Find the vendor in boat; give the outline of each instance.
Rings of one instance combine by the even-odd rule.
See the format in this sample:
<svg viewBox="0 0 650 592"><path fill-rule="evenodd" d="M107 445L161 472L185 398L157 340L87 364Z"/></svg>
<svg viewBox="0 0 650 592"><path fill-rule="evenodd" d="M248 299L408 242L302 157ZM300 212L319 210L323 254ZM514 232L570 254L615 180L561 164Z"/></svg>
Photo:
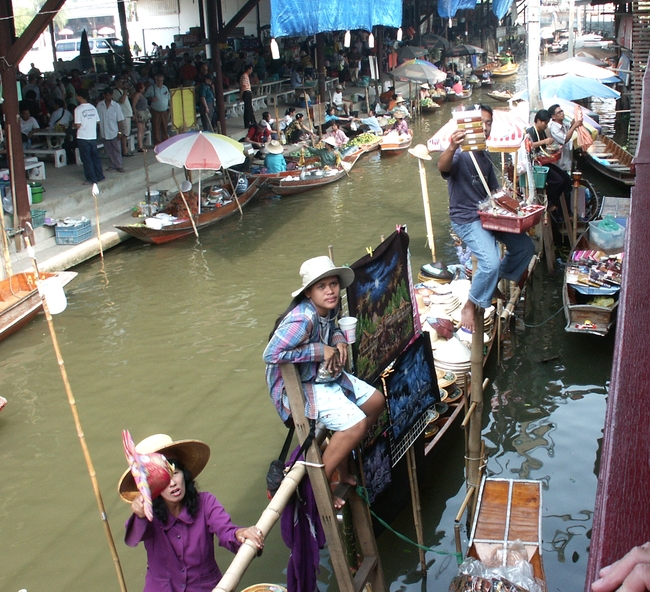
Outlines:
<svg viewBox="0 0 650 592"><path fill-rule="evenodd" d="M288 143L295 143L307 140L315 136L313 133L304 123L304 113L297 113L293 121L286 129L285 133Z"/></svg>
<svg viewBox="0 0 650 592"><path fill-rule="evenodd" d="M394 112L395 122L391 127L388 133L391 131L397 131L401 135L409 135L409 128L404 113L401 111Z"/></svg>
<svg viewBox="0 0 650 592"><path fill-rule="evenodd" d="M260 122L257 122L250 127L244 141L250 142L253 147L260 150L271 138L271 130L267 128Z"/></svg>
<svg viewBox="0 0 650 592"><path fill-rule="evenodd" d="M271 140L266 146L266 153L264 160L264 166L267 170L266 173L279 173L287 170L287 165L283 154L284 150L282 144L276 140Z"/></svg>
<svg viewBox="0 0 650 592"><path fill-rule="evenodd" d="M464 94L463 93L463 85L459 76L455 76L453 80L454 80L454 82L452 86L452 90L455 94L460 95Z"/></svg>
<svg viewBox="0 0 650 592"><path fill-rule="evenodd" d="M381 127L373 109L372 108L368 110L368 117L359 119L360 118L355 118L352 120L360 122L361 126L365 126L365 128L359 128L361 132L368 131L377 135L382 135L383 131Z"/></svg>
<svg viewBox="0 0 650 592"><path fill-rule="evenodd" d="M340 128L336 121L332 121L329 125L326 133L324 138L333 138L336 143L336 147L341 147L348 143L349 139L346 135Z"/></svg>
<svg viewBox="0 0 650 592"><path fill-rule="evenodd" d="M569 199L572 191L572 182L571 178L567 172L558 167L555 163L544 160L544 166L549 168L546 180L546 191L549 204L549 210L553 211L559 208L561 204L560 199L561 195L565 194ZM536 157L550 157L548 150L555 142L552 136L546 135L550 120L550 115L549 111L545 109L541 109L535 114L534 121L534 125L527 130L528 135L532 143L532 149ZM570 198L567 204L570 205Z"/></svg>
<svg viewBox="0 0 650 592"><path fill-rule="evenodd" d="M383 395L373 387L344 371L348 349L345 337L335 323L340 307L340 292L354 281L354 273L349 267L336 267L328 256L320 256L304 262L300 269L302 285L291 294L293 299L285 312L278 318L263 357L266 364L266 378L271 398L282 421L286 422L290 416L290 407L280 369L281 364L294 363L298 365L306 400L305 416L325 425L333 434L322 457L325 474L331 482L337 468L340 482L356 485L354 477L349 474L348 457L383 411L385 406ZM344 501L336 497L333 504L339 509Z"/></svg>
<svg viewBox="0 0 650 592"><path fill-rule="evenodd" d="M390 111L393 116L394 117L397 112L402 112L407 118L410 114L407 106L406 101L402 95L398 95L395 102L395 105Z"/></svg>
<svg viewBox="0 0 650 592"><path fill-rule="evenodd" d="M423 83L420 87L419 91L420 97L420 99L430 98L430 92L431 86L427 83Z"/></svg>
<svg viewBox="0 0 650 592"><path fill-rule="evenodd" d="M214 556L214 536L216 535L219 545L235 553L247 539L260 551L264 548L264 536L261 530L255 527L240 527L234 524L226 511L214 495L207 492L198 492L195 480L207 464L211 451L206 444L197 440L173 441L169 435L157 434L145 439L136 446L136 451L141 454L161 453L172 466L173 474L169 483L159 496L153 499L153 520L149 521L145 514L144 500L137 487L130 470L125 471L117 487L123 500L131 503L132 514L126 523L125 543L133 548L143 541L147 554L147 567L143 592L191 590L197 592L210 592L220 580L222 575Z"/></svg>
<svg viewBox="0 0 650 592"><path fill-rule="evenodd" d="M310 154L314 154L320 158L323 167L327 166L331 168L337 167L340 163L340 155L337 149L337 143L335 139L331 137L325 137L322 142L325 146L322 148L313 147L309 149Z"/></svg>
<svg viewBox="0 0 650 592"><path fill-rule="evenodd" d="M349 117L341 117L337 115L335 106L330 106L327 110L325 117L325 122L326 124L333 121L349 121L353 118Z"/></svg>
<svg viewBox="0 0 650 592"><path fill-rule="evenodd" d="M461 325L472 332L475 328L475 313L490 306L495 295L503 297L497 289L498 280L503 278L523 284L527 276L527 268L535 251L534 245L527 233L519 234L491 231L483 228L478 212L478 204L489 197L480 176L485 180L492 193L500 187L492 163L486 151L461 151L460 146L465 136L465 130L457 129L451 135L449 147L439 156L438 169L448 185L450 218L453 231L473 252L478 262L477 270L473 277L468 299L461 311ZM484 135L489 139L492 123L492 108L486 105L480 106ZM502 261L498 241L503 243L507 250Z"/></svg>

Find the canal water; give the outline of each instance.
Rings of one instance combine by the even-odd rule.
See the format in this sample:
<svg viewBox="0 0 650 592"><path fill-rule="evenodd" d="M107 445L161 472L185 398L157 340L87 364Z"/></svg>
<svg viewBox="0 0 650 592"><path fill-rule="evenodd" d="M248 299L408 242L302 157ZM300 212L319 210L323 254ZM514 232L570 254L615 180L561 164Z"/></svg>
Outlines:
<svg viewBox="0 0 650 592"><path fill-rule="evenodd" d="M178 439L197 438L211 445L212 458L198 480L200 488L215 493L239 524L253 524L266 504L265 479L267 467L280 450L286 432L268 398L261 356L274 320L290 301L290 292L300 286L298 270L302 260L333 250L337 264L354 262L402 223L409 228L413 269L429 261L417 162L406 154L391 160L368 154L341 183L291 198L257 200L244 210L243 219L233 218L202 232L199 242L191 238L155 248L133 240L107 252L103 269L98 258L78 267L79 276L68 287L68 309L53 321L129 589L142 590L146 561L145 550L128 548L123 543L123 524L130 512L115 492L118 478L126 467L120 431L128 428L136 441L159 431ZM614 340L565 335L559 276L551 280L539 265L526 303L504 344L500 364L493 355L485 371L491 382L486 393L484 428L490 474L544 481L544 557L550 590L577 591L583 586L596 484L597 464ZM0 589L9 592L119 590L113 564L43 315L0 345L1 392L10 402L0 416L0 456L4 477L0 483ZM378 538L382 561L391 590L445 591L455 572L454 561L443 553L454 552L453 521L463 496L463 434L453 430L424 465L420 484L428 551L426 579L419 571L417 550L387 530ZM427 167L438 258L452 263L455 257L449 234L446 187L435 168L436 157ZM254 562L241 584L284 581L288 553L274 529L262 557ZM414 124L416 140L425 142L450 116L450 105ZM413 515L408 504L391 524L397 531L414 538ZM325 555L321 574L322 588L335 589ZM219 548L217 560L225 570L231 555Z"/></svg>

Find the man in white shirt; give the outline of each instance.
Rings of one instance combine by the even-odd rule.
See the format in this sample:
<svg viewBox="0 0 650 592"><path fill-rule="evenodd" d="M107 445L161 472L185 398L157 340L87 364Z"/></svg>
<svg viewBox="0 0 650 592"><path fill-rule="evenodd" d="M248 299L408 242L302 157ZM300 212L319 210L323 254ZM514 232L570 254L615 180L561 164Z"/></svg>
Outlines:
<svg viewBox="0 0 650 592"><path fill-rule="evenodd" d="M551 117L548 127L548 131L555 142L560 145L562 152L561 157L557 164L558 167L570 174L572 170L572 140L574 132L583 124L582 120L574 118L570 126L564 123L564 112L559 104L553 104L548 110Z"/></svg>
<svg viewBox="0 0 650 592"><path fill-rule="evenodd" d="M154 146L168 139L168 130L170 94L168 88L163 84L164 78L164 74L157 74L155 77L155 83L146 89L144 96L150 101L150 110L152 114L152 129Z"/></svg>
<svg viewBox="0 0 650 592"><path fill-rule="evenodd" d="M112 100L113 90L107 87L103 92L104 100L99 103L97 107L100 121L100 133L103 140L105 150L111 164L107 170L113 170L124 173L125 171L122 166L121 138L120 123L124 118L121 107L116 102Z"/></svg>
<svg viewBox="0 0 650 592"><path fill-rule="evenodd" d="M35 130L39 129L40 127L36 119L31 116L29 109L23 108L20 114L20 124L23 143L25 147L30 146L31 140Z"/></svg>
<svg viewBox="0 0 650 592"><path fill-rule="evenodd" d="M115 88L113 92L113 100L121 107L124 118L122 122L120 131L122 132L121 140L122 146L122 156L133 156L134 154L128 150L128 139L131 133L131 125L133 114L133 109L125 86L123 77L119 74L115 79Z"/></svg>
<svg viewBox="0 0 650 592"><path fill-rule="evenodd" d="M85 184L90 184L97 183L105 179L99 154L97 147L97 125L99 122L99 117L97 109L89 102L89 95L87 89L77 90L77 99L79 104L76 108L74 114L74 124L77 131L77 144L83 165L84 173L86 180Z"/></svg>

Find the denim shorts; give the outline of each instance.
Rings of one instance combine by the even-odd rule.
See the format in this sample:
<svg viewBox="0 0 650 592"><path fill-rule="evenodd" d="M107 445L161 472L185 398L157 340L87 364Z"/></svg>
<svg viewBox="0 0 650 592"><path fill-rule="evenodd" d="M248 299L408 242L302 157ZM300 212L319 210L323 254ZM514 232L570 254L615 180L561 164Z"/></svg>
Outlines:
<svg viewBox="0 0 650 592"><path fill-rule="evenodd" d="M376 389L358 378L346 373L354 388L354 401L346 396L346 392L335 382L331 383L313 384L313 390L318 411L318 420L327 428L333 431L344 431L354 426L367 417L359 407L367 402Z"/></svg>

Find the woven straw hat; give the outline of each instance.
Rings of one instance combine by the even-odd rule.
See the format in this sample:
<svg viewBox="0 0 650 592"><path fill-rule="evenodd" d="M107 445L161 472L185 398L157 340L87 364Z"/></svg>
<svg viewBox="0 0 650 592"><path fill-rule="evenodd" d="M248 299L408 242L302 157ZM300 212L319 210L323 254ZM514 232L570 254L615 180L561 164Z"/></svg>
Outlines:
<svg viewBox="0 0 650 592"><path fill-rule="evenodd" d="M419 144L412 148L408 150L411 155L424 160L431 160L431 156L430 156L426 146L423 144Z"/></svg>
<svg viewBox="0 0 650 592"><path fill-rule="evenodd" d="M306 261L301 265L300 272L303 282L302 287L292 292L292 297L296 297L316 282L323 278L334 276L338 276L341 289L347 288L354 280L354 271L348 267L336 267L329 257L325 256L319 256Z"/></svg>
<svg viewBox="0 0 650 592"><path fill-rule="evenodd" d="M335 139L331 137L329 137L323 139L323 142L332 146L336 148L337 146L337 144Z"/></svg>
<svg viewBox="0 0 650 592"><path fill-rule="evenodd" d="M195 479L206 466L210 456L210 449L208 445L198 440L187 440L173 441L171 437L165 434L155 434L139 442L134 449L140 454L150 454L156 452L162 454L169 460L178 460L190 473L191 479ZM118 484L118 491L121 498L128 503L132 502L139 493L130 469L127 469L121 477Z"/></svg>
<svg viewBox="0 0 650 592"><path fill-rule="evenodd" d="M285 151L281 143L277 140L271 140L270 142L266 144L266 151L272 154L281 154Z"/></svg>

